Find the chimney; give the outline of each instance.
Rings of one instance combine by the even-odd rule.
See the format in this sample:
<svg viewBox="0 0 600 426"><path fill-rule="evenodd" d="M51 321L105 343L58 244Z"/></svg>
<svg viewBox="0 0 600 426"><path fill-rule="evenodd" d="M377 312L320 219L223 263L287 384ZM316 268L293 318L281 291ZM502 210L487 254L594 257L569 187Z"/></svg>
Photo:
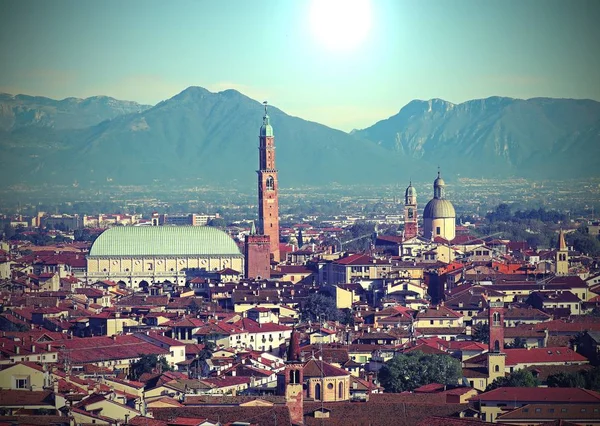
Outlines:
<svg viewBox="0 0 600 426"><path fill-rule="evenodd" d="M37 346L33 345L31 347L31 352L34 353L36 352L36 347Z"/></svg>
<svg viewBox="0 0 600 426"><path fill-rule="evenodd" d="M19 355L20 353L20 348L19 346L15 346L15 354Z"/></svg>

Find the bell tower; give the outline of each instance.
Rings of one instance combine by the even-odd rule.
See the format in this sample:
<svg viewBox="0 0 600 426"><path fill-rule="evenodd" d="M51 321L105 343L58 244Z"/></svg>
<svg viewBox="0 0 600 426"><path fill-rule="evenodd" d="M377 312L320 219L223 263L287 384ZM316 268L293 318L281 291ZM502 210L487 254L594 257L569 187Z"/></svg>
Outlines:
<svg viewBox="0 0 600 426"><path fill-rule="evenodd" d="M569 271L569 257L568 248L565 239L563 230L561 229L559 234L559 238L558 249L556 252L556 275L568 275Z"/></svg>
<svg viewBox="0 0 600 426"><path fill-rule="evenodd" d="M489 339L488 360L488 384L492 383L497 377L504 377L505 373L505 365L504 340L504 303L496 301L494 302L490 301L488 308Z"/></svg>
<svg viewBox="0 0 600 426"><path fill-rule="evenodd" d="M291 421L293 425L303 425L303 417L304 379L303 375L304 363L301 358L299 341L299 337L295 327L291 333L289 345L287 351L287 358L284 371L278 374L278 382L279 394L285 396L285 401L290 413Z"/></svg>
<svg viewBox="0 0 600 426"><path fill-rule="evenodd" d="M279 220L278 197L278 172L275 167L275 156L274 135L269 116L267 112L267 103L265 100L264 109L263 124L260 129L259 142L259 157L258 184L259 206L259 234L264 235L269 237L270 245L270 253L274 260L280 262L279 243Z"/></svg>
<svg viewBox="0 0 600 426"><path fill-rule="evenodd" d="M404 229L404 240L410 239L416 237L418 233L417 210L417 194L415 189L412 185L412 181L407 188L405 194L404 219L405 226Z"/></svg>

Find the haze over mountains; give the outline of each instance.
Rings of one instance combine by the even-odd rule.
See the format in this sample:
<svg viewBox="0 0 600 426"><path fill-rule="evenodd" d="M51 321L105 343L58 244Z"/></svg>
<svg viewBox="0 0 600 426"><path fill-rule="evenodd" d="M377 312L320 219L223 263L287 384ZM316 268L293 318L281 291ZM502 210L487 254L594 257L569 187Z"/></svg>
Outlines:
<svg viewBox="0 0 600 426"><path fill-rule="evenodd" d="M305 184L398 183L412 179L433 178L439 163L445 176L559 178L597 176L597 162L600 157L600 103L588 100L542 99L523 100L494 97L456 105L439 99L410 102L395 115L368 128L347 133L288 115L273 106L268 109L275 134L281 185L290 187ZM262 104L234 90L212 93L200 87L190 87L177 95L152 107L105 97L56 101L39 97L0 95L0 179L4 187L20 183L31 184L42 182L61 184L140 184L156 182L173 182L184 185L221 184L248 187L256 182L258 135L263 113Z"/></svg>

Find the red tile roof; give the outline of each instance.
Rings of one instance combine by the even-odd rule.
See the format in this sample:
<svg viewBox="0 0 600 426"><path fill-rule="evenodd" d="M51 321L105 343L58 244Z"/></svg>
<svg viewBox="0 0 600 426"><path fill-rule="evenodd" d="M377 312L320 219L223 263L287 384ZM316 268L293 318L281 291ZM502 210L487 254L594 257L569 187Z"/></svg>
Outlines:
<svg viewBox="0 0 600 426"><path fill-rule="evenodd" d="M585 363L589 362L586 358L567 347L545 347L543 348L517 349L505 349L507 366L514 366L520 364L553 363L563 363L572 362Z"/></svg>
<svg viewBox="0 0 600 426"><path fill-rule="evenodd" d="M531 402L562 403L600 403L600 393L589 390L577 388L551 388L537 387L533 393L531 388L525 387L501 387L481 394L472 398L473 401L508 401L512 402L516 401L522 403Z"/></svg>

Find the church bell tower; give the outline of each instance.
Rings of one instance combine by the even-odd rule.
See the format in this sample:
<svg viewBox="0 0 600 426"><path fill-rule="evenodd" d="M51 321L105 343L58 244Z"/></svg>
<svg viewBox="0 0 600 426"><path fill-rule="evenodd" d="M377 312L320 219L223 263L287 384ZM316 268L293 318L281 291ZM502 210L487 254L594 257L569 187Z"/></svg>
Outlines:
<svg viewBox="0 0 600 426"><path fill-rule="evenodd" d="M272 257L276 262L280 262L279 243L279 220L278 197L278 173L275 167L275 156L274 135L269 116L267 112L267 103L265 100L264 105L265 110L263 120L263 124L260 129L259 144L259 157L258 184L259 206L259 234L268 236L270 241L270 253Z"/></svg>
<svg viewBox="0 0 600 426"><path fill-rule="evenodd" d="M404 229L404 239L407 240L416 237L418 233L417 202L417 196L416 189L412 186L412 182L410 182L409 187L407 187L405 194L404 219L405 226Z"/></svg>

